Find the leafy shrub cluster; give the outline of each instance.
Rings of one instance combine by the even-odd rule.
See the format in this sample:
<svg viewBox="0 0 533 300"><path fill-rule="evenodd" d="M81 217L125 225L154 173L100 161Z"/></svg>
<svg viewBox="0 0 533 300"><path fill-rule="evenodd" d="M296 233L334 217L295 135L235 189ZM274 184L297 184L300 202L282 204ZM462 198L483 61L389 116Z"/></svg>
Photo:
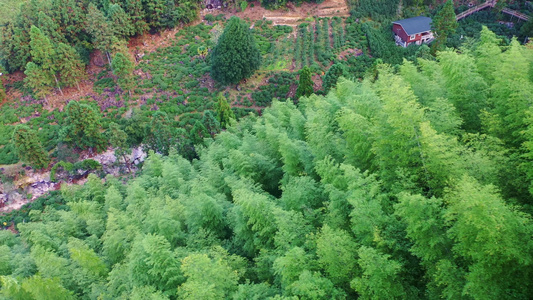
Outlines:
<svg viewBox="0 0 533 300"><path fill-rule="evenodd" d="M291 85L295 83L296 75L292 73L286 72L280 72L278 73L274 73L268 80L268 84L260 87L258 90L252 93L252 99L256 104L258 106L264 107L269 106L273 99L277 99L284 100L287 98Z"/></svg>

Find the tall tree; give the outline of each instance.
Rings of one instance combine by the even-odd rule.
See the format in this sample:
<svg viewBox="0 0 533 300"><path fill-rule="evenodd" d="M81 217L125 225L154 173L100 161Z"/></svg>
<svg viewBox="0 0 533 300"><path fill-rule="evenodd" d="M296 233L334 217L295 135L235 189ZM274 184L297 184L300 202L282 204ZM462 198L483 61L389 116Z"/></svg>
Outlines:
<svg viewBox="0 0 533 300"><path fill-rule="evenodd" d="M193 144L198 145L202 145L204 142L204 138L206 138L210 136L206 128L200 120L197 120L194 125L190 131L190 138Z"/></svg>
<svg viewBox="0 0 533 300"><path fill-rule="evenodd" d="M456 187L444 198L449 205L443 217L449 227L447 234L455 242L451 250L469 264L466 276L468 282L465 286L463 292L470 295L475 299L527 298L526 294L531 294L532 286L530 280L531 272L530 267L532 262L531 247L525 242L531 238L532 223L529 216L505 204L493 185L482 186L475 180L464 175L457 183Z"/></svg>
<svg viewBox="0 0 533 300"><path fill-rule="evenodd" d="M261 61L261 56L256 43L246 23L236 17L232 17L226 26L223 33L219 39L215 48L213 49L211 58L212 62L211 69L211 76L216 80L226 85L239 83L241 80L250 76L258 69Z"/></svg>
<svg viewBox="0 0 533 300"><path fill-rule="evenodd" d="M220 259L211 259L207 254L192 254L182 259L181 270L188 280L178 288L178 293L185 299L221 299L228 298L231 293L237 289L238 278L238 274L228 265L227 261Z"/></svg>
<svg viewBox="0 0 533 300"><path fill-rule="evenodd" d="M217 118L222 128L226 128L227 126L231 124L231 120L235 120L235 116L227 100L221 92L217 97L217 101L215 105L216 108Z"/></svg>
<svg viewBox="0 0 533 300"><path fill-rule="evenodd" d="M30 36L31 40L30 42L32 59L35 63L40 65L42 69L52 75L55 81L57 86L63 96L63 94L56 74L58 68L56 62L56 52L52 44L47 36L43 34L39 28L33 26L31 27Z"/></svg>
<svg viewBox="0 0 533 300"><path fill-rule="evenodd" d="M50 12L55 20L59 25L59 29L64 36L64 38L72 44L80 44L86 42L88 38L86 31L85 20L86 22L86 10L87 4L82 1L72 0L50 0Z"/></svg>
<svg viewBox="0 0 533 300"><path fill-rule="evenodd" d="M436 36L435 44L433 44L434 52L437 50L440 50L446 45L448 37L452 35L455 31L458 26L456 15L454 11L453 0L447 0L443 7L439 10L433 20L431 25L432 29Z"/></svg>
<svg viewBox="0 0 533 300"><path fill-rule="evenodd" d="M440 65L442 69L443 81L449 101L454 105L463 121L463 129L472 132L479 131L481 127L480 112L487 107L487 84L477 71L474 59L471 55L467 54L461 55L453 51L440 51L437 56Z"/></svg>
<svg viewBox="0 0 533 300"><path fill-rule="evenodd" d="M24 73L27 76L24 80L27 85L35 92L36 96L40 97L44 97L45 101L47 102L46 96L50 92L51 88L50 87L53 83L53 76L46 70L32 62L27 62L26 69Z"/></svg>
<svg viewBox="0 0 533 300"><path fill-rule="evenodd" d="M87 104L83 104L76 101L70 101L67 105L65 109L67 116L65 123L64 131L62 133L64 141L81 149L94 148L97 152L106 148L106 141L101 132L101 124L100 120L101 116L94 108Z"/></svg>
<svg viewBox="0 0 533 300"><path fill-rule="evenodd" d="M113 25L114 34L123 38L126 38L135 34L135 29L131 21L131 18L118 3L110 4L107 14L111 24Z"/></svg>
<svg viewBox="0 0 533 300"><path fill-rule="evenodd" d="M148 26L145 20L146 13L143 7L143 0L125 0L125 5L124 10L127 11L131 18L132 25L133 25L135 34L142 34L148 30Z"/></svg>
<svg viewBox="0 0 533 300"><path fill-rule="evenodd" d="M38 12L38 18L37 27L52 41L56 44L62 42L66 42L65 38L62 32L61 32L59 24L57 23L49 16L42 11Z"/></svg>
<svg viewBox="0 0 533 300"><path fill-rule="evenodd" d="M108 21L103 12L98 9L92 2L88 7L87 12L86 29L89 34L93 37L93 42L96 48L106 55L109 64L111 67L111 56L110 51L115 47L118 42L118 40L114 34L114 30L112 25Z"/></svg>
<svg viewBox="0 0 533 300"><path fill-rule="evenodd" d="M21 29L15 26L14 22L8 22L4 26L0 26L0 54L5 60L3 61L6 71L12 72L25 66L30 56L30 52L29 37L27 41L23 38Z"/></svg>
<svg viewBox="0 0 533 300"><path fill-rule="evenodd" d="M76 85L79 91L80 90L79 83L82 80L87 79L87 74L85 71L85 67L79 55L74 48L69 45L63 43L59 43L57 50L57 57L56 61L59 74L63 83L68 86Z"/></svg>
<svg viewBox="0 0 533 300"><path fill-rule="evenodd" d="M35 132L25 125L19 124L15 129L13 133L13 141L16 148L19 156L21 160L30 164L37 169L42 169L48 166L48 164L50 161L47 154Z"/></svg>
<svg viewBox="0 0 533 300"><path fill-rule="evenodd" d="M296 91L296 98L299 98L298 99L303 96L308 96L312 94L314 92L313 87L313 82L311 78L311 71L309 67L305 66L300 72L299 82L298 87Z"/></svg>
<svg viewBox="0 0 533 300"><path fill-rule="evenodd" d="M113 73L118 77L117 81L120 88L124 90L129 92L131 97L131 91L134 86L134 76L133 72L134 68L134 65L130 58L122 53L118 51L115 55L112 61L112 65Z"/></svg>
<svg viewBox="0 0 533 300"><path fill-rule="evenodd" d="M165 9L168 4L166 0L145 0L146 19L148 24L151 28L160 28L163 24L163 20ZM170 5L174 5L173 3Z"/></svg>

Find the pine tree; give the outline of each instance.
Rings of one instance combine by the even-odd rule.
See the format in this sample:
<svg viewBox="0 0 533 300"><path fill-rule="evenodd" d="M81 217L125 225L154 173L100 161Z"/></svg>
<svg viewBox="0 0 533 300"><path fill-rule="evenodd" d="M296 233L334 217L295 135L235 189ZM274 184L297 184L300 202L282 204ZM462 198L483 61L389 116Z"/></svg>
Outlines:
<svg viewBox="0 0 533 300"><path fill-rule="evenodd" d="M158 28L162 26L162 21L165 10L165 6L167 5L166 0L145 0L146 19L148 24L151 28Z"/></svg>
<svg viewBox="0 0 533 300"><path fill-rule="evenodd" d="M38 12L38 19L37 26L43 33L47 37L56 44L62 42L66 42L65 38L60 29L58 24L52 20L53 19L42 11Z"/></svg>
<svg viewBox="0 0 533 300"><path fill-rule="evenodd" d="M0 56L4 58L4 64L6 68L6 71L12 72L25 66L28 59L30 55L30 48L29 43L23 44L20 38L21 30L15 26L12 22L8 22L4 26L0 26Z"/></svg>
<svg viewBox="0 0 533 300"><path fill-rule="evenodd" d="M32 26L31 28L30 35L31 41L30 41L32 60L37 64L39 64L42 69L47 72L52 76L55 81L57 87L63 95L56 73L57 73L56 56L56 52L52 44L48 38L42 32L38 27Z"/></svg>
<svg viewBox="0 0 533 300"><path fill-rule="evenodd" d="M210 136L206 128L202 123L200 120L197 120L192 128L190 132L190 138L191 142L195 145L202 145L204 142L204 138L206 138Z"/></svg>
<svg viewBox="0 0 533 300"><path fill-rule="evenodd" d="M223 33L219 39L215 48L213 49L211 58L212 62L211 69L211 76L216 80L224 84L237 84L243 79L252 75L259 67L261 60L261 56L256 43L247 25L237 17L232 17L226 26Z"/></svg>
<svg viewBox="0 0 533 300"><path fill-rule="evenodd" d="M26 69L24 73L27 77L24 80L27 85L32 88L35 93L36 97L44 97L45 101L47 101L46 97L51 90L50 86L52 85L53 81L53 76L46 70L32 62L26 64Z"/></svg>
<svg viewBox="0 0 533 300"><path fill-rule="evenodd" d="M311 95L314 91L313 88L313 84L314 84L311 77L311 70L306 65L300 72L299 82L298 87L296 91L296 98L299 99L300 97L307 96Z"/></svg>
<svg viewBox="0 0 533 300"><path fill-rule="evenodd" d="M93 38L93 42L96 48L106 55L109 64L111 67L111 57L110 52L113 48L118 42L118 40L114 34L114 30L111 24L107 20L103 12L98 9L92 2L88 7L87 12L86 30Z"/></svg>
<svg viewBox="0 0 533 300"><path fill-rule="evenodd" d="M217 119L219 122L222 128L225 128L231 124L231 120L235 120L235 116L226 98L220 93L217 98L216 107Z"/></svg>
<svg viewBox="0 0 533 300"><path fill-rule="evenodd" d="M62 135L64 141L81 149L94 148L98 152L106 148L106 141L101 132L101 121L100 123L101 115L94 108L86 104L82 104L76 101L70 101L65 108L67 115L65 122L65 130Z"/></svg>
<svg viewBox="0 0 533 300"><path fill-rule="evenodd" d="M85 32L86 26L86 4L77 0L50 0L50 13L53 13L52 17L59 25L59 29L66 40L70 41L73 44L79 44L85 42L86 36Z"/></svg>
<svg viewBox="0 0 533 300"><path fill-rule="evenodd" d="M134 30L134 34L142 34L148 30L148 26L145 20L146 13L143 7L142 0L125 0L125 6L124 10L127 11L131 18L131 20Z"/></svg>
<svg viewBox="0 0 533 300"><path fill-rule="evenodd" d="M116 3L110 5L107 13L111 24L113 25L114 34L123 38L126 38L135 34L135 29L131 21L131 17L124 11L120 4Z"/></svg>
<svg viewBox="0 0 533 300"><path fill-rule="evenodd" d="M21 160L30 164L37 169L42 169L48 166L50 161L35 132L25 125L20 124L16 126L13 135L13 141L16 148L19 156Z"/></svg>
<svg viewBox="0 0 533 300"><path fill-rule="evenodd" d="M74 48L68 45L63 43L59 43L57 50L57 57L56 61L60 77L62 82L67 86L71 86L75 84L80 91L79 81L87 79L87 74L85 71L85 67L79 55Z"/></svg>
<svg viewBox="0 0 533 300"><path fill-rule="evenodd" d="M131 91L134 86L134 74L133 76L134 65L130 58L122 53L118 51L115 55L113 59L112 64L113 73L118 77L117 81L120 88L125 91L128 91L131 97Z"/></svg>
<svg viewBox="0 0 533 300"><path fill-rule="evenodd" d="M456 15L454 11L453 0L447 0L443 7L438 11L431 24L432 30L435 33L436 37L435 43L433 45L434 53L436 50L440 50L446 45L448 37L452 35L455 31L458 26Z"/></svg>

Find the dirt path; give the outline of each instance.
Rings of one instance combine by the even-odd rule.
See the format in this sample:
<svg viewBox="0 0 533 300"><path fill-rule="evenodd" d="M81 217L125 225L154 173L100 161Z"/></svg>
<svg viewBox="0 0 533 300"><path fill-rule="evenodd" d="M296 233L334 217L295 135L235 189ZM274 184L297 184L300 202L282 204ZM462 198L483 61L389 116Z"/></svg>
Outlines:
<svg viewBox="0 0 533 300"><path fill-rule="evenodd" d="M211 10L206 9L201 12L202 17L208 14L216 15L223 12L228 17L234 15L243 19L258 20L266 19L267 20L273 21L273 25L286 25L295 27L307 18L315 16L322 17L332 17L337 16L342 17L346 17L350 16L349 9L346 0L326 0L319 4L304 2L300 7L295 7L289 4L287 8L275 10L268 10L260 6L259 2L255 2L251 2L248 7L244 12L231 11Z"/></svg>

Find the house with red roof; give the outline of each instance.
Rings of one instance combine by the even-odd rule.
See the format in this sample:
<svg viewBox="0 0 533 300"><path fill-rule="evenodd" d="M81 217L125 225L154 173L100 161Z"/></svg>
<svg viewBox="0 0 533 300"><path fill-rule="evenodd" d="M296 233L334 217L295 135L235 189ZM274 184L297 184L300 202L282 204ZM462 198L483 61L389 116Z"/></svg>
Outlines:
<svg viewBox="0 0 533 300"><path fill-rule="evenodd" d="M395 40L397 44L403 47L406 47L412 44L420 45L423 43L427 43L431 42L435 38L431 30L431 18L422 16L415 17L401 20L393 22L393 31Z"/></svg>

